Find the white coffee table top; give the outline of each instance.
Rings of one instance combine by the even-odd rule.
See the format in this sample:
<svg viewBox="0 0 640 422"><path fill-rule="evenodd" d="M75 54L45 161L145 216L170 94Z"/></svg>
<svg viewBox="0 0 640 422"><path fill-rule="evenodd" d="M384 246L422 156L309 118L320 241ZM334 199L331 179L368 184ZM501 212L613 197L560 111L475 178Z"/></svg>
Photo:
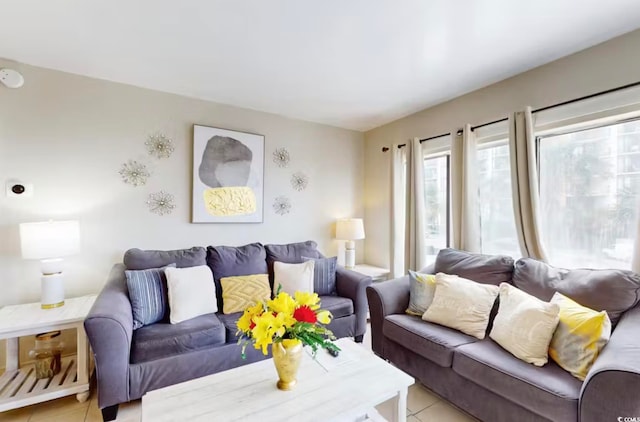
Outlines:
<svg viewBox="0 0 640 422"><path fill-rule="evenodd" d="M293 391L281 391L276 388L278 377L271 359L233 369L147 393L142 400L142 422L158 422L182 420L195 421L232 421L236 420L257 421L333 421L354 420L376 405L393 397L414 383L414 379L349 339L341 339L336 342L342 350L336 359L323 350L319 350L315 361L306 351L298 373L298 383Z"/></svg>

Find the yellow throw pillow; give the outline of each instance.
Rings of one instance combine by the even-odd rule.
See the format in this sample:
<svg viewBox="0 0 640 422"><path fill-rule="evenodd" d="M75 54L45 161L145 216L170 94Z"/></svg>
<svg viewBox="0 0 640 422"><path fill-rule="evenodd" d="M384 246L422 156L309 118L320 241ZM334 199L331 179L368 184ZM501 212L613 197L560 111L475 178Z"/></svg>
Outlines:
<svg viewBox="0 0 640 422"><path fill-rule="evenodd" d="M248 307L264 300L269 300L271 296L268 274L256 274L252 275L224 277L220 279L222 288L223 308L223 313L227 314L244 311Z"/></svg>
<svg viewBox="0 0 640 422"><path fill-rule="evenodd" d="M556 292L550 303L556 303L560 308L559 316L560 320L551 342L548 355L561 367L580 380L584 380L591 367L596 360L600 352L609 340L611 332L611 324L608 316L605 311L598 312L581 305L571 299Z"/></svg>
<svg viewBox="0 0 640 422"><path fill-rule="evenodd" d="M405 312L410 315L422 316L431 304L433 302L436 286L436 282L435 275L416 272L409 270L410 284L410 298L408 307Z"/></svg>

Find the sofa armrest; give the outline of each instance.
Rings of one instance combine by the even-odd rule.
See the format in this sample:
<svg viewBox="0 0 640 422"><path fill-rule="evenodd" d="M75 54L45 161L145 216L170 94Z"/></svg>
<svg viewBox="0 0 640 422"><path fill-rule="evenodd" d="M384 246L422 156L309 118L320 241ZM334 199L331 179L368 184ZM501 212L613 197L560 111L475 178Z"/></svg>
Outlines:
<svg viewBox="0 0 640 422"><path fill-rule="evenodd" d="M580 422L618 421L620 417L640 417L640 305L625 313L614 330L608 343L605 347L589 372L583 384L580 399Z"/></svg>
<svg viewBox="0 0 640 422"><path fill-rule="evenodd" d="M133 326L132 310L125 279L124 265L116 264L111 270L106 284L97 297L95 302L84 322L84 326L94 355L98 385L98 405L102 408L129 401L129 368Z"/></svg>
<svg viewBox="0 0 640 422"><path fill-rule="evenodd" d="M336 270L336 287L338 296L349 298L353 301L356 318L356 324L354 336L360 336L365 335L367 323L367 315L368 307L366 293L366 289L372 282L372 278L357 272L345 269L344 267L338 266Z"/></svg>
<svg viewBox="0 0 640 422"><path fill-rule="evenodd" d="M408 306L409 300L409 276L404 277L377 283L367 288L367 296L370 310L372 345L372 350L380 356L384 357L383 350L383 334L382 332L384 319L387 315L404 313Z"/></svg>

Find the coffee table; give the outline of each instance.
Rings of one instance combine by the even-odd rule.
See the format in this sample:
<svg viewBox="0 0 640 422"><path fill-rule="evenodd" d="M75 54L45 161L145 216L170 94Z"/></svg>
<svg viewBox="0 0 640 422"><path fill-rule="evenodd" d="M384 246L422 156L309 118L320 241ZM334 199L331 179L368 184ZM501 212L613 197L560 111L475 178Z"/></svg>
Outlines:
<svg viewBox="0 0 640 422"><path fill-rule="evenodd" d="M406 403L408 387L414 383L414 379L349 339L341 339L336 342L343 351L336 359L323 350L319 350L315 360L306 351L298 373L298 383L292 391L281 391L276 388L277 374L271 359L233 369L149 392L142 399L142 422L197 421L298 421L355 421L364 420L377 414L373 407L394 397L394 421L406 421Z"/></svg>

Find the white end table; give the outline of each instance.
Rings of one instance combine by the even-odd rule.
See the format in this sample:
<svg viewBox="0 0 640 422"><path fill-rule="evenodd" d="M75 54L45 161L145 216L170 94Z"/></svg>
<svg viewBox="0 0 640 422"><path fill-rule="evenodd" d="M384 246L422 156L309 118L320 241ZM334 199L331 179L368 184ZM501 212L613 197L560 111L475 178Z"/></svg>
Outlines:
<svg viewBox="0 0 640 422"><path fill-rule="evenodd" d="M0 339L6 339L6 370L0 377L0 412L62 397L75 394L79 402L85 402L89 395L89 347L83 324L84 320L95 300L95 294L76 298L66 299L63 307L49 309L41 309L40 303L35 303L6 306L0 309ZM77 355L62 357L62 370L51 379L36 379L33 364L19 368L19 337L55 330L73 329L77 329Z"/></svg>
<svg viewBox="0 0 640 422"><path fill-rule="evenodd" d="M387 269L367 264L357 264L353 270L360 273L371 277L373 281L383 281L388 279L391 272Z"/></svg>

